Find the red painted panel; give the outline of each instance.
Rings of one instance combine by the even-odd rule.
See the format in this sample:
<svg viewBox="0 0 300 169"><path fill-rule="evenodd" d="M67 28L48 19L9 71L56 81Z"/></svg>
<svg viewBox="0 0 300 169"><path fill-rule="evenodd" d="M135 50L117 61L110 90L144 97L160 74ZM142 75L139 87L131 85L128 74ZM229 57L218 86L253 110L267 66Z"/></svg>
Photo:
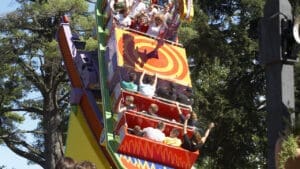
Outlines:
<svg viewBox="0 0 300 169"><path fill-rule="evenodd" d="M134 104L137 105L137 109L138 111L147 110L151 103L154 103L158 105L159 109L157 114L160 118L161 117L171 120L173 119L177 121L178 122L180 122L180 118L175 104L172 104L168 103L158 100L147 97L137 93L128 92L126 91L122 91L122 95L121 93L120 97L124 97L124 98L128 95L134 96ZM188 109L181 108L182 111L184 115L188 114Z"/></svg>
<svg viewBox="0 0 300 169"><path fill-rule="evenodd" d="M169 146L165 144L149 140L149 139L144 138L129 134L126 131L126 133L118 150L119 153L122 153L133 156L137 156L144 159L151 161L160 163L179 169L190 169L198 157L199 153L198 151L196 152L191 152L182 148L178 147Z"/></svg>
<svg viewBox="0 0 300 169"><path fill-rule="evenodd" d="M58 41L60 48L64 61L64 63L65 65L71 81L72 87L77 88L81 88L82 86L79 74L78 73L74 62L72 58L72 55L71 50L68 45L67 40L66 33L63 26L62 25L59 27L58 34Z"/></svg>

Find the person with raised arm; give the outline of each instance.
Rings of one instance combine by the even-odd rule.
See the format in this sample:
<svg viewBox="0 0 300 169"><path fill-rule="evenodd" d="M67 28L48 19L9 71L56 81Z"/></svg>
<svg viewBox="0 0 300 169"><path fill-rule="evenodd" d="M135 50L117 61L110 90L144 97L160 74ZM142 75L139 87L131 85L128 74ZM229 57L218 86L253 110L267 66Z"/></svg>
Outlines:
<svg viewBox="0 0 300 169"><path fill-rule="evenodd" d="M191 106L187 107L189 108L189 115L188 113L185 117L184 114L182 112L178 102L176 102L176 105L178 113L179 114L181 123L185 123L184 122L188 117L188 125L191 126L197 126L198 121L198 117L196 113L196 112L193 111Z"/></svg>
<svg viewBox="0 0 300 169"><path fill-rule="evenodd" d="M123 90L124 89L128 91L135 92L137 92L138 88L137 84L135 84L135 81L137 77L135 73L133 73L133 72L129 74L129 78L128 81L122 80L120 84Z"/></svg>
<svg viewBox="0 0 300 169"><path fill-rule="evenodd" d="M126 96L125 99L124 104L122 104L123 100L123 97L118 104L117 110L116 110L118 114L118 117L117 121L119 121L123 115L125 111L130 110L136 110L136 105L134 103L134 97L132 96Z"/></svg>
<svg viewBox="0 0 300 169"><path fill-rule="evenodd" d="M145 79L145 83L143 82L145 74L145 70L144 70L140 77L139 84L139 92L144 95L150 97L154 96L156 90L157 82L157 74L156 72L154 78L150 76L146 76Z"/></svg>
<svg viewBox="0 0 300 169"><path fill-rule="evenodd" d="M152 22L149 26L149 27L146 33L149 35L156 37L158 37L162 38L164 35L166 28L166 24L164 18L165 17L161 14L156 14L153 18Z"/></svg>
<svg viewBox="0 0 300 169"><path fill-rule="evenodd" d="M198 131L194 131L192 138L189 138L187 134L187 126L189 117L187 117L184 122L183 129L183 139L182 148L186 149L190 151L194 152L200 149L205 143L210 133L211 129L215 126L214 123L210 123L207 130L206 131L204 136L202 137L200 133Z"/></svg>

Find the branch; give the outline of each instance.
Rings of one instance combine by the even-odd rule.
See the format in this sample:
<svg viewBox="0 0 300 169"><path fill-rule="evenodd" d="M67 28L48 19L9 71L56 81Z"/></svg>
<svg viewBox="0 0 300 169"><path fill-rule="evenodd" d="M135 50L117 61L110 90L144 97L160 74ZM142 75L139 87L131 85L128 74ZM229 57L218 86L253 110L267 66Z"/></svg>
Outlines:
<svg viewBox="0 0 300 169"><path fill-rule="evenodd" d="M29 80L40 90L42 94L45 94L46 92L44 84L40 79L36 72L22 60L21 59L19 65L23 68L24 72L24 76Z"/></svg>
<svg viewBox="0 0 300 169"><path fill-rule="evenodd" d="M24 111L33 113L37 113L37 114L41 115L43 114L43 110L42 110L38 108L25 106L20 103L19 101L15 101L16 105L17 103L19 107L22 107L20 108L12 108L6 109L5 108L6 112L13 111Z"/></svg>
<svg viewBox="0 0 300 169"><path fill-rule="evenodd" d="M40 66L40 69L41 75L44 79L45 76L44 71L42 67L43 66ZM39 59L40 65L44 65L43 64L43 60L41 55L38 56Z"/></svg>
<svg viewBox="0 0 300 169"><path fill-rule="evenodd" d="M4 141L7 146L15 153L20 156L25 158L38 164L44 168L45 168L45 159L40 151L31 146L27 143L25 141L15 140L10 137L5 137L7 138L3 138ZM28 150L28 152L22 149L24 149L24 148ZM18 148L18 146L21 146L21 148Z"/></svg>
<svg viewBox="0 0 300 169"><path fill-rule="evenodd" d="M71 92L68 92L58 100L58 103L62 102L64 100L68 97L69 97L70 93Z"/></svg>

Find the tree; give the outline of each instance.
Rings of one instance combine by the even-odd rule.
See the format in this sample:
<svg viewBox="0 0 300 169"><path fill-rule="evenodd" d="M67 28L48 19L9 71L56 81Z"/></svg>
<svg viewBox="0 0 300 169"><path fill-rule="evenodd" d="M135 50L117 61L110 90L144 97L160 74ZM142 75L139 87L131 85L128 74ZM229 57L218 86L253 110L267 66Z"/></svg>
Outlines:
<svg viewBox="0 0 300 169"><path fill-rule="evenodd" d="M0 74L0 143L4 144L14 152L30 161L48 169L54 168L56 162L63 154L63 150L68 112L69 85L65 70L62 64L62 57L59 52L57 43L55 37L62 15L67 14L71 15L71 22L74 27L83 38L91 36L91 31L85 30L92 30L95 20L92 16L87 16L88 6L84 0L51 0L45 1L19 0L20 8L0 19L1 40L0 41L0 50L2 60L0 64L1 71ZM39 121L37 128L31 131L26 131L18 127L18 123L24 122L24 114L30 115L30 117ZM30 134L35 138L32 143L26 139L26 134Z"/></svg>
<svg viewBox="0 0 300 169"><path fill-rule="evenodd" d="M207 121L215 121L217 125L213 131L202 151L202 153L199 163L199 168L220 168L224 169L229 168L266 168L266 125L265 127L266 114L265 110L260 108L262 104L258 101L259 96L264 95L265 91L265 82L263 70L261 66L257 65L258 37L257 29L258 21L261 16L264 3L263 0L222 0L210 1L205 0L195 2L195 8L198 9L192 23L184 24L185 28L181 29L180 34L185 37L183 42L187 49L187 55L193 57L196 63L196 67L192 68L192 76L194 89L196 94L194 107L199 113L200 118L203 122L205 128Z"/></svg>

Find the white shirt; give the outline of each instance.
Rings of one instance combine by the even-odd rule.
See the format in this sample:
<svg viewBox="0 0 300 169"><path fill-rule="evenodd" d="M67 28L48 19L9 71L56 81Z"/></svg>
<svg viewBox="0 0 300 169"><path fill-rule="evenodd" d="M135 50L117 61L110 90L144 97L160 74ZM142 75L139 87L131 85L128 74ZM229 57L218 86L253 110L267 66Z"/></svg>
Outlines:
<svg viewBox="0 0 300 169"><path fill-rule="evenodd" d="M145 11L146 10L146 6L145 3L141 2L139 2L133 5L129 15L130 16L134 17L142 11Z"/></svg>
<svg viewBox="0 0 300 169"><path fill-rule="evenodd" d="M152 8L152 9L150 12L148 8L148 15L151 19L152 17L153 16L159 13L159 12L156 8Z"/></svg>
<svg viewBox="0 0 300 169"><path fill-rule="evenodd" d="M157 36L159 35L161 27L162 27L162 25L156 26L155 23L152 23L149 27L147 31L147 34L151 35L156 37Z"/></svg>
<svg viewBox="0 0 300 169"><path fill-rule="evenodd" d="M125 17L125 19L123 14L118 14L114 16L116 17L115 18L121 26L129 27L131 24L131 18L128 16Z"/></svg>
<svg viewBox="0 0 300 169"><path fill-rule="evenodd" d="M152 127L148 127L143 129L144 134L144 138L145 137L152 140L156 141L161 142L165 139L165 134L160 130Z"/></svg>
<svg viewBox="0 0 300 169"><path fill-rule="evenodd" d="M155 86L150 84L145 84L143 83L139 85L139 89L140 93L146 96L152 97L153 95L154 97L155 91Z"/></svg>

